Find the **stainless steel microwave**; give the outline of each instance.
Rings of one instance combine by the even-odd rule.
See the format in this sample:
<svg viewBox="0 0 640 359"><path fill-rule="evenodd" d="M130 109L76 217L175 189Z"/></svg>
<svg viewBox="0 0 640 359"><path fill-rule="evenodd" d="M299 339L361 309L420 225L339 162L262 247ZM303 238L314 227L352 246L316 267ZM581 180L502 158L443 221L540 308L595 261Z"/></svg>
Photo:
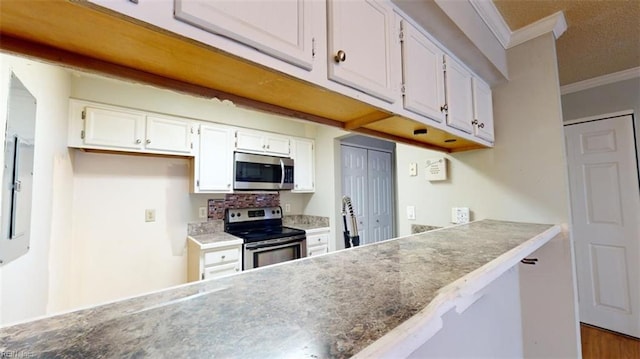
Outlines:
<svg viewBox="0 0 640 359"><path fill-rule="evenodd" d="M274 156L253 154L240 152L234 152L234 190L289 190L293 188L294 176L294 163L293 159Z"/></svg>

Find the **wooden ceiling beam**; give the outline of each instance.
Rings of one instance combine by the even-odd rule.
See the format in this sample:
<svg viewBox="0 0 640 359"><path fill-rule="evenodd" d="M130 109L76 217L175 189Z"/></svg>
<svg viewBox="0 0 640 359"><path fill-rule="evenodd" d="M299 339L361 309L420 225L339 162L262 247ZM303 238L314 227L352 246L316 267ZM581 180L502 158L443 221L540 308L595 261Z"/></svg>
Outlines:
<svg viewBox="0 0 640 359"><path fill-rule="evenodd" d="M357 129L366 125L386 119L392 116L390 113L376 111L355 119L349 121L344 123L344 129L349 131Z"/></svg>

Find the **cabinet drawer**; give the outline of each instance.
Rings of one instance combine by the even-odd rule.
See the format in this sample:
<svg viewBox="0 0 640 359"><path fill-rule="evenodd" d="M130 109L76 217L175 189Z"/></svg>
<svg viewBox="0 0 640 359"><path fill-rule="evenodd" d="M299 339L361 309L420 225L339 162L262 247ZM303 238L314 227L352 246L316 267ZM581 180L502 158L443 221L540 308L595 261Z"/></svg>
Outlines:
<svg viewBox="0 0 640 359"><path fill-rule="evenodd" d="M222 265L218 265L207 267L205 267L203 272L202 279L210 279L224 276L239 272L240 270L240 262L232 263Z"/></svg>
<svg viewBox="0 0 640 359"><path fill-rule="evenodd" d="M239 248L230 248L228 249L209 251L204 253L204 266L206 266L224 263L235 261L238 261L240 257L240 253Z"/></svg>
<svg viewBox="0 0 640 359"><path fill-rule="evenodd" d="M311 235L307 237L307 247L315 246L320 245L327 245L328 243L328 234L321 234L319 235Z"/></svg>
<svg viewBox="0 0 640 359"><path fill-rule="evenodd" d="M307 256L310 257L316 255L328 253L328 246L326 245L321 245L319 246L308 247L307 250Z"/></svg>

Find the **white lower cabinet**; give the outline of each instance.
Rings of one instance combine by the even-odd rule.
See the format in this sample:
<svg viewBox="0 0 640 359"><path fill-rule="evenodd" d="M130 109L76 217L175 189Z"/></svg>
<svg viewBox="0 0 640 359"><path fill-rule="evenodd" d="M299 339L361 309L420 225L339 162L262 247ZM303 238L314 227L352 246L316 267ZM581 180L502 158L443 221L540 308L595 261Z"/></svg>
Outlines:
<svg viewBox="0 0 640 359"><path fill-rule="evenodd" d="M307 255L308 257L316 255L328 253L329 249L328 247L330 230L327 228L325 229L308 230L306 235L307 239Z"/></svg>
<svg viewBox="0 0 640 359"><path fill-rule="evenodd" d="M223 243L211 248L189 237L188 244L188 263L187 278L189 282L206 279L211 279L239 272L242 270L242 247L241 240L230 242L227 244Z"/></svg>
<svg viewBox="0 0 640 359"><path fill-rule="evenodd" d="M198 130L198 150L194 160L193 173L194 171L193 193L221 193L232 192L233 168L233 129L228 127L209 124L201 124Z"/></svg>

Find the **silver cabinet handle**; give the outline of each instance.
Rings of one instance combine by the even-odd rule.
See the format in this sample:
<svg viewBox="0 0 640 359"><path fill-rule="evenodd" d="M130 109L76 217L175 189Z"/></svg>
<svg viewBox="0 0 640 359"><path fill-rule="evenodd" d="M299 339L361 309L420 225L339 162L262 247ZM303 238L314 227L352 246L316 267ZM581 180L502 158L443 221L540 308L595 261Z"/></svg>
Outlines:
<svg viewBox="0 0 640 359"><path fill-rule="evenodd" d="M151 142L150 138L149 140L148 138L146 141L147 144L150 144Z"/></svg>
<svg viewBox="0 0 640 359"><path fill-rule="evenodd" d="M346 61L346 52L342 50L339 50L334 57L335 62L339 63L342 62Z"/></svg>
<svg viewBox="0 0 640 359"><path fill-rule="evenodd" d="M223 255L222 254L221 259L223 259L227 256Z"/></svg>
<svg viewBox="0 0 640 359"><path fill-rule="evenodd" d="M140 139L136 139L135 143L138 144L140 144L142 141Z"/></svg>

